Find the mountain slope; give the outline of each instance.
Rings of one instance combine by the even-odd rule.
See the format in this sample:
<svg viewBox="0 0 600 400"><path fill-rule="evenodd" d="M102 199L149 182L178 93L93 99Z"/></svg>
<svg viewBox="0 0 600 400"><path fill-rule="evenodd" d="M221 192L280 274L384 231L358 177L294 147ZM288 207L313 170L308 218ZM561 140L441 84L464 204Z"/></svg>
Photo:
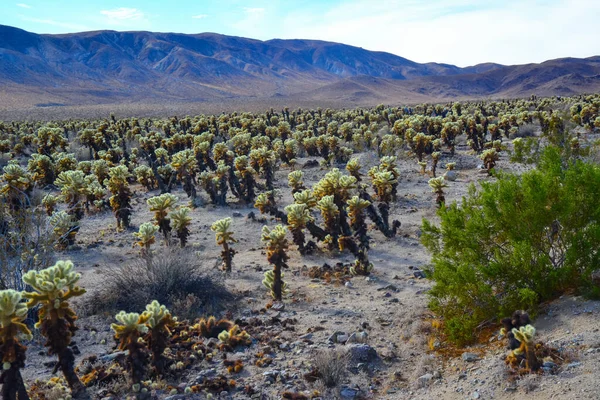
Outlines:
<svg viewBox="0 0 600 400"><path fill-rule="evenodd" d="M313 40L273 40L265 41L208 33L192 35L169 33L100 31L58 35L38 35L16 28L0 25L0 101L16 93L20 99L31 98L29 106L40 103L85 104L120 102L211 102L233 99L301 98L306 101L327 99L352 102L401 101L420 101L464 97L501 96L517 96L531 94L569 94L597 90L600 86L600 56L583 59L558 59L539 64L510 66L488 63L465 68L435 63L420 64L386 52L376 52L337 43Z"/></svg>

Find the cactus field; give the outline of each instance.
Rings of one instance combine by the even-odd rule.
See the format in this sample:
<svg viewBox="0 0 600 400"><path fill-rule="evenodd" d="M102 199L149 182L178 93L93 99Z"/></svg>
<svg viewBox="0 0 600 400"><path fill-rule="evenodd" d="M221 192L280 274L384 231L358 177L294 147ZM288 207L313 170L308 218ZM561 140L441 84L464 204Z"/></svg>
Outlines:
<svg viewBox="0 0 600 400"><path fill-rule="evenodd" d="M0 121L0 315L1 399L377 399L552 398L597 399L600 392L600 209L600 94L563 97L473 101L347 109L305 109L271 108L265 111L142 118L111 115L97 119Z"/></svg>

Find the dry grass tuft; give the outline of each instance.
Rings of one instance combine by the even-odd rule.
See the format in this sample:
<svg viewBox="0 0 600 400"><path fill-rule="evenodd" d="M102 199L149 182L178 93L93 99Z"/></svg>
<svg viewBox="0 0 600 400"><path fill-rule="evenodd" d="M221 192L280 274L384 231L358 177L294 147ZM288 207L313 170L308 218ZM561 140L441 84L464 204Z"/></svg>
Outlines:
<svg viewBox="0 0 600 400"><path fill-rule="evenodd" d="M166 305L173 313L181 318L193 318L203 315L217 313L230 306L234 300L234 295L226 289L220 275L203 271L198 262L198 257L188 251L175 250L165 252L148 259L141 258L128 265L112 270L107 274L104 286L99 292L92 296L86 305L85 310L88 314L94 314L124 310L128 312L138 312L153 300Z"/></svg>

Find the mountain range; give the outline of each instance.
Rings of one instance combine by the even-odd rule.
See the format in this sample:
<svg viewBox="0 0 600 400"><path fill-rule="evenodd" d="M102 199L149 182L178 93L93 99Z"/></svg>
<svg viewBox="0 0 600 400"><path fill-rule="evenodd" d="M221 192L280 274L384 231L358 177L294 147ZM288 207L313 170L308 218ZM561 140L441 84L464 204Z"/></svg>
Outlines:
<svg viewBox="0 0 600 400"><path fill-rule="evenodd" d="M489 63L463 68L443 63L417 63L389 53L372 51L343 44L313 40L259 40L208 33L194 34L100 31L55 35L37 34L0 24L0 108L9 109L46 106L63 106L131 103L207 103L257 100L274 103L289 102L338 103L342 105L363 105L381 102L409 102L492 97L522 97L532 95L567 95L598 91L600 87L600 56L582 59L566 58L547 61L542 63L510 66Z"/></svg>

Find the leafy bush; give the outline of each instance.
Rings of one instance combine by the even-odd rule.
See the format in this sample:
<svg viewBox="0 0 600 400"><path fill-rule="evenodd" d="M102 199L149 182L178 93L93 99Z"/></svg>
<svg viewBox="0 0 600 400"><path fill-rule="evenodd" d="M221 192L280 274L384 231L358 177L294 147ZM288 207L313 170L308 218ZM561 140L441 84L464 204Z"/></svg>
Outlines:
<svg viewBox="0 0 600 400"><path fill-rule="evenodd" d="M537 169L520 175L499 175L497 182L483 182L479 190L472 186L460 205L456 202L439 210L442 225L438 226L424 219L422 242L432 254L432 267L427 273L436 282L430 293L430 307L445 318L447 332L454 341L465 342L473 338L475 328L484 321L511 314L515 309L529 309L533 311L540 302L554 298L565 290L598 291L591 281L591 273L599 268L600 250L600 166L579 161L570 162L565 165L558 149L549 146L544 152Z"/></svg>

